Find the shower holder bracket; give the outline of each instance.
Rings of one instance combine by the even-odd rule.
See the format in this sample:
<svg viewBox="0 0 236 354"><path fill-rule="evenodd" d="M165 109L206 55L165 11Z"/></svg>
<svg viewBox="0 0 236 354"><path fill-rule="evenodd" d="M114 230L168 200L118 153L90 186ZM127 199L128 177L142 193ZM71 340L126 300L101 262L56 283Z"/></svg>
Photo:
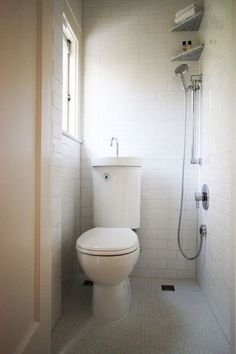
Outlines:
<svg viewBox="0 0 236 354"><path fill-rule="evenodd" d="M191 75L191 86L190 84L188 88L191 92L191 90L196 92L200 90L200 85L198 84L202 83L202 74L194 74L196 75Z"/></svg>
<svg viewBox="0 0 236 354"><path fill-rule="evenodd" d="M194 81L200 82L201 84L202 80L202 73L198 74L191 75L191 79L192 83Z"/></svg>
<svg viewBox="0 0 236 354"><path fill-rule="evenodd" d="M191 158L190 163L193 164L197 164L201 165L202 163L202 158Z"/></svg>

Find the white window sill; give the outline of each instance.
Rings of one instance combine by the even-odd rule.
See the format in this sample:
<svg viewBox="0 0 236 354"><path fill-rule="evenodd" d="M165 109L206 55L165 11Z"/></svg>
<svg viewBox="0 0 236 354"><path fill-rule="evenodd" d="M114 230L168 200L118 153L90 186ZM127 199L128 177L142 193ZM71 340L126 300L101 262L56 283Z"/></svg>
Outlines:
<svg viewBox="0 0 236 354"><path fill-rule="evenodd" d="M62 131L62 134L72 140L76 141L76 142L81 144L84 142L82 140L76 137L65 131Z"/></svg>

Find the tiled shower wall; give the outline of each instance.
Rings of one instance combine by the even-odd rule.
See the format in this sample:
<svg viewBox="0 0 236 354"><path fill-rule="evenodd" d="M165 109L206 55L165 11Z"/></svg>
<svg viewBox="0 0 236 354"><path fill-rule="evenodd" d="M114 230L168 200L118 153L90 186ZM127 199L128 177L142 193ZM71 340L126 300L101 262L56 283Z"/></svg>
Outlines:
<svg viewBox="0 0 236 354"><path fill-rule="evenodd" d="M210 190L210 206L208 211L201 211L199 222L206 224L208 228L208 233L201 256L198 263L198 279L208 301L228 338L230 337L230 304L232 277L232 261L231 250L233 245L231 238L231 200L232 196L231 187L232 158L230 132L231 132L230 91L231 70L230 61L231 44L230 0L206 0L204 20L201 27L201 37L206 46L201 61L201 70L203 74L203 89L202 138L203 164L201 168L200 185L207 183Z"/></svg>
<svg viewBox="0 0 236 354"><path fill-rule="evenodd" d="M63 0L54 0L53 39L53 53L52 102L52 160L51 164L52 204L52 228L53 232L52 249L53 260L52 267L52 327L55 325L60 316L62 297L68 292L76 278L75 241L79 231L79 217L80 163L80 144L73 140L62 134L62 30ZM77 0L70 0L69 2L77 19L78 23L81 23L81 1Z"/></svg>
<svg viewBox="0 0 236 354"><path fill-rule="evenodd" d="M192 0L85 0L83 4L84 66L84 143L82 148L81 171L81 232L93 227L92 198L92 180L91 159L98 156L115 155L115 150L109 146L112 135L116 136L120 143L120 155L133 155L142 157L142 196L141 227L138 232L143 251L134 271L136 276L159 277L195 277L195 262L186 261L178 251L176 237L180 198L182 157L183 153L184 105L184 97L180 80L174 75L174 70L180 62L171 63L171 58L179 51L182 40L192 39L195 44L198 36L193 32L171 33L175 12L192 2ZM183 229L182 235L184 249L190 255L195 254L196 246L197 214L193 196L197 189L198 166L190 166L188 157ZM190 73L199 73L197 64L189 63Z"/></svg>

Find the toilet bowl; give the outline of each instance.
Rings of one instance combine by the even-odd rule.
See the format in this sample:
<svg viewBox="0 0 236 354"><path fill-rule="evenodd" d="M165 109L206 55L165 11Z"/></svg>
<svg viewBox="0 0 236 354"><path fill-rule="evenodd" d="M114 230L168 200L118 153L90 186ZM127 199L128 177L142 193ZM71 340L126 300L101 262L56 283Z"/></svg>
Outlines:
<svg viewBox="0 0 236 354"><path fill-rule="evenodd" d="M93 313L96 318L102 321L111 322L119 320L125 316L129 310L131 295L130 285L128 277L132 271L138 259L140 251L138 238L135 232L128 228L106 228L98 227L90 230L81 235L77 240L76 244L77 258L84 272L89 279L93 281Z"/></svg>

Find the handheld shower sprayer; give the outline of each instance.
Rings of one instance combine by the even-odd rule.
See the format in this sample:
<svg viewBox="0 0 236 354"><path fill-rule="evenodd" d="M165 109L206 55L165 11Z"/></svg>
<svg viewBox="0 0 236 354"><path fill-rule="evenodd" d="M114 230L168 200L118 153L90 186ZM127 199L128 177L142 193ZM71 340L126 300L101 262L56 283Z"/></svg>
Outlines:
<svg viewBox="0 0 236 354"><path fill-rule="evenodd" d="M175 70L175 74L180 77L182 81L185 99L185 111L184 115L185 119L184 128L184 146L183 150L182 171L181 191L180 208L178 224L177 237L178 246L181 253L187 260L193 260L197 258L200 254L202 249L203 237L207 234L200 233L200 242L196 254L191 256L188 256L182 246L181 237L181 230L183 214L184 195L185 183L185 170L186 158L187 152L186 154L187 140L187 110L188 104L187 99L188 95L188 91L192 91L192 113L193 123L192 121L193 129L192 152L191 164L200 163L200 159L196 158L197 145L196 144L197 138L196 140L197 132L197 123L195 109L195 100L196 92L200 90L199 84L201 81L201 75L192 75L191 80L192 85L187 86L184 75L188 72L188 64L180 64ZM198 77L198 80L194 80L193 77Z"/></svg>
<svg viewBox="0 0 236 354"><path fill-rule="evenodd" d="M175 74L180 77L181 77L182 82L184 91L187 92L188 90L188 88L185 81L184 74L186 74L188 71L188 65L186 64L182 64L178 66L175 70Z"/></svg>

